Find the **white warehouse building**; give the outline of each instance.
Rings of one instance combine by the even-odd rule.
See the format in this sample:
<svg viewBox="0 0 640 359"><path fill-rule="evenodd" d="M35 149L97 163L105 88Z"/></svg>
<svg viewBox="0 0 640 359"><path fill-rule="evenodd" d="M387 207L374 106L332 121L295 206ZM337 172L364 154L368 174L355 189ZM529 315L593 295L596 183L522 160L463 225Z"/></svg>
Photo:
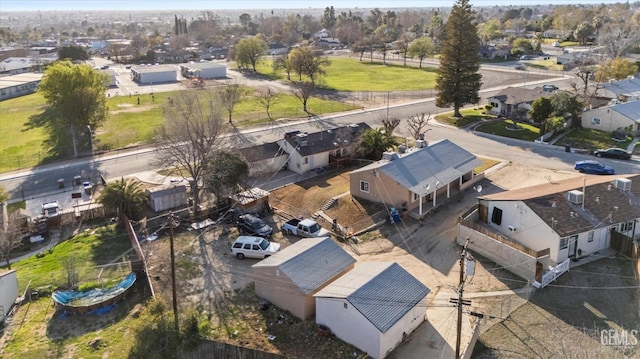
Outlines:
<svg viewBox="0 0 640 359"><path fill-rule="evenodd" d="M177 82L177 72L176 68L170 65L153 65L151 66L140 66L132 67L131 72L132 80L141 84L150 84L156 83Z"/></svg>
<svg viewBox="0 0 640 359"><path fill-rule="evenodd" d="M226 78L226 65L221 63L207 62L200 62L198 63L186 63L180 65L181 74L185 77L189 78L194 77L200 77L204 79Z"/></svg>

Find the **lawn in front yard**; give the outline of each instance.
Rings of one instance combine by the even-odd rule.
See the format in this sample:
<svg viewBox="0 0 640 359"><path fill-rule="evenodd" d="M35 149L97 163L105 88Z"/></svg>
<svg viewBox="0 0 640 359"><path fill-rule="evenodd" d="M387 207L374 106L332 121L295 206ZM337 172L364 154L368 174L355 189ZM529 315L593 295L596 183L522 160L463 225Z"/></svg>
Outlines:
<svg viewBox="0 0 640 359"><path fill-rule="evenodd" d="M481 107L482 108L463 109L460 111L463 117L464 118L457 118L453 117L453 112L448 112L439 114L435 116L436 121L447 123L447 124L459 127L464 127L472 123L478 122L495 118L495 116L488 114L486 109Z"/></svg>
<svg viewBox="0 0 640 359"><path fill-rule="evenodd" d="M132 307L148 298L148 293L142 281L135 284L134 288L125 301L121 302L110 311L101 315L89 313L82 315L63 315L52 306L51 292L66 282L67 275L74 269L78 272L81 283L104 284L106 288L112 283L117 282L130 272L129 266L118 260L131 246L126 234L111 225L88 230L64 241L42 255L34 256L12 264L12 269L17 270L20 292L24 291L26 287L37 290L39 294L24 302L15 312L10 329L4 333L4 337L0 341L8 339L5 347L2 343L2 358L10 359L27 358L50 358L73 357L89 358L124 357L133 343L130 329L135 321L129 314ZM99 337L102 343L95 348L87 344L92 340ZM113 266L101 267L113 260L117 263Z"/></svg>
<svg viewBox="0 0 640 359"><path fill-rule="evenodd" d="M614 147L626 149L630 143L632 139L623 142L619 142L612 139L611 133L585 128L578 128L572 130L563 137L557 144L569 144L572 148L576 148L592 150L603 149Z"/></svg>
<svg viewBox="0 0 640 359"><path fill-rule="evenodd" d="M504 137L514 138L529 141L533 141L540 136L540 129L537 127L527 123L517 122L518 129L513 129L513 120L502 120L488 123L481 125L476 128L476 131L492 134Z"/></svg>
<svg viewBox="0 0 640 359"><path fill-rule="evenodd" d="M331 64L325 68L327 74L321 77L319 87L337 91L405 91L430 89L434 87L437 74L437 68L423 66L422 69L411 66L406 67L396 64L384 64L378 61L371 62L365 57L361 62L356 58L331 57L330 60ZM280 71L274 75L270 60L259 62L256 67L257 72L269 77L282 80L286 79L286 73ZM295 81L299 79L297 74L291 72L291 79Z"/></svg>

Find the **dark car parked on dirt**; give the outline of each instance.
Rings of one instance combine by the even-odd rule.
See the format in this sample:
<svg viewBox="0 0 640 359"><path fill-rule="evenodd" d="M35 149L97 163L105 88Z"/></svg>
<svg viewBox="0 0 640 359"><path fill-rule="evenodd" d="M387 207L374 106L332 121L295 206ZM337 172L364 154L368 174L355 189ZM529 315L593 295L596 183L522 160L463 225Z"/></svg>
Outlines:
<svg viewBox="0 0 640 359"><path fill-rule="evenodd" d="M270 237L273 233L272 227L268 225L261 219L254 215L250 214L245 214L238 217L237 223L237 227L240 233L255 236L266 238Z"/></svg>
<svg viewBox="0 0 640 359"><path fill-rule="evenodd" d="M614 158L620 159L627 160L631 158L631 153L630 153L623 149L619 148L610 148L606 149L602 149L594 151L594 155L597 157L601 157Z"/></svg>

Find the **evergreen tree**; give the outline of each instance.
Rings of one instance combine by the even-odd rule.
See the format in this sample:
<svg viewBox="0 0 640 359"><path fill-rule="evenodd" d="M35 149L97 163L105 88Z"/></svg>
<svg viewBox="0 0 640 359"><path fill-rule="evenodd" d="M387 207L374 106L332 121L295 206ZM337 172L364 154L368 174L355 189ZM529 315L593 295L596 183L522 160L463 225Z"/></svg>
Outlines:
<svg viewBox="0 0 640 359"><path fill-rule="evenodd" d="M454 105L454 117L461 117L460 108L467 104L474 104L480 102L478 93L482 84L481 80L482 76L479 72L480 66L480 58L478 54L480 42L477 31L476 16L468 0L457 0L453 7L451 14L445 26L445 39L442 45L441 52L439 73L436 82L436 107L447 107Z"/></svg>

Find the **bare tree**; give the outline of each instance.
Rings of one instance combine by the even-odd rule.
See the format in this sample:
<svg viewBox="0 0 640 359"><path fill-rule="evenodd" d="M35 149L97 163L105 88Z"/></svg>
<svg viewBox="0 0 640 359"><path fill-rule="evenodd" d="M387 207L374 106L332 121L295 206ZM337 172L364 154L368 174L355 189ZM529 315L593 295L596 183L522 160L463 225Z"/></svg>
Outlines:
<svg viewBox="0 0 640 359"><path fill-rule="evenodd" d="M228 115L228 123L232 125L232 113L235 105L242 101L245 92L242 87L238 84L227 83L222 89L218 91L218 95L221 103L227 111Z"/></svg>
<svg viewBox="0 0 640 359"><path fill-rule="evenodd" d="M6 263L7 268L11 270L10 261L11 253L22 244L22 238L16 211L8 216L8 220L3 222L0 228L0 260ZM1 210L6 211L6 203L0 204L3 208Z"/></svg>
<svg viewBox="0 0 640 359"><path fill-rule="evenodd" d="M385 131L388 135L392 135L394 131L399 125L401 123L401 119L393 114L390 116L387 114L380 114L379 119L382 124Z"/></svg>
<svg viewBox="0 0 640 359"><path fill-rule="evenodd" d="M265 90L261 91L258 97L258 102L264 106L268 117L270 121L274 121L270 111L272 107L278 100L277 94L270 87Z"/></svg>
<svg viewBox="0 0 640 359"><path fill-rule="evenodd" d="M578 66L576 77L580 80L579 83L572 82L571 86L576 94L581 97L584 103L588 103L592 97L596 95L596 93L599 88L599 84L594 75L598 68L596 62L590 58L584 58Z"/></svg>
<svg viewBox="0 0 640 359"><path fill-rule="evenodd" d="M65 257L61 260L63 267L65 278L67 288L74 288L78 284L79 280L78 262L74 256Z"/></svg>
<svg viewBox="0 0 640 359"><path fill-rule="evenodd" d="M407 125L412 136L416 140L423 139L424 135L423 130L428 124L431 117L430 113L426 115L423 113L419 113L421 114L411 115L407 120Z"/></svg>
<svg viewBox="0 0 640 359"><path fill-rule="evenodd" d="M315 88L314 83L309 81L299 81L297 82L292 82L292 92L295 97L302 103L304 112L309 113L307 107L308 101L312 94Z"/></svg>
<svg viewBox="0 0 640 359"><path fill-rule="evenodd" d="M640 42L640 31L632 22L628 21L629 22L611 23L606 23L600 31L597 40L598 44L604 47L604 52L612 59L624 56L632 47Z"/></svg>
<svg viewBox="0 0 640 359"><path fill-rule="evenodd" d="M224 126L217 97L214 93L209 92L203 93L195 93L183 91L168 101L168 105L164 107L165 122L158 132L159 145L154 165L163 168L175 168L183 177L191 179L191 193L193 200L193 214L197 217L199 210L200 192L206 164L221 145L221 135L224 130Z"/></svg>

